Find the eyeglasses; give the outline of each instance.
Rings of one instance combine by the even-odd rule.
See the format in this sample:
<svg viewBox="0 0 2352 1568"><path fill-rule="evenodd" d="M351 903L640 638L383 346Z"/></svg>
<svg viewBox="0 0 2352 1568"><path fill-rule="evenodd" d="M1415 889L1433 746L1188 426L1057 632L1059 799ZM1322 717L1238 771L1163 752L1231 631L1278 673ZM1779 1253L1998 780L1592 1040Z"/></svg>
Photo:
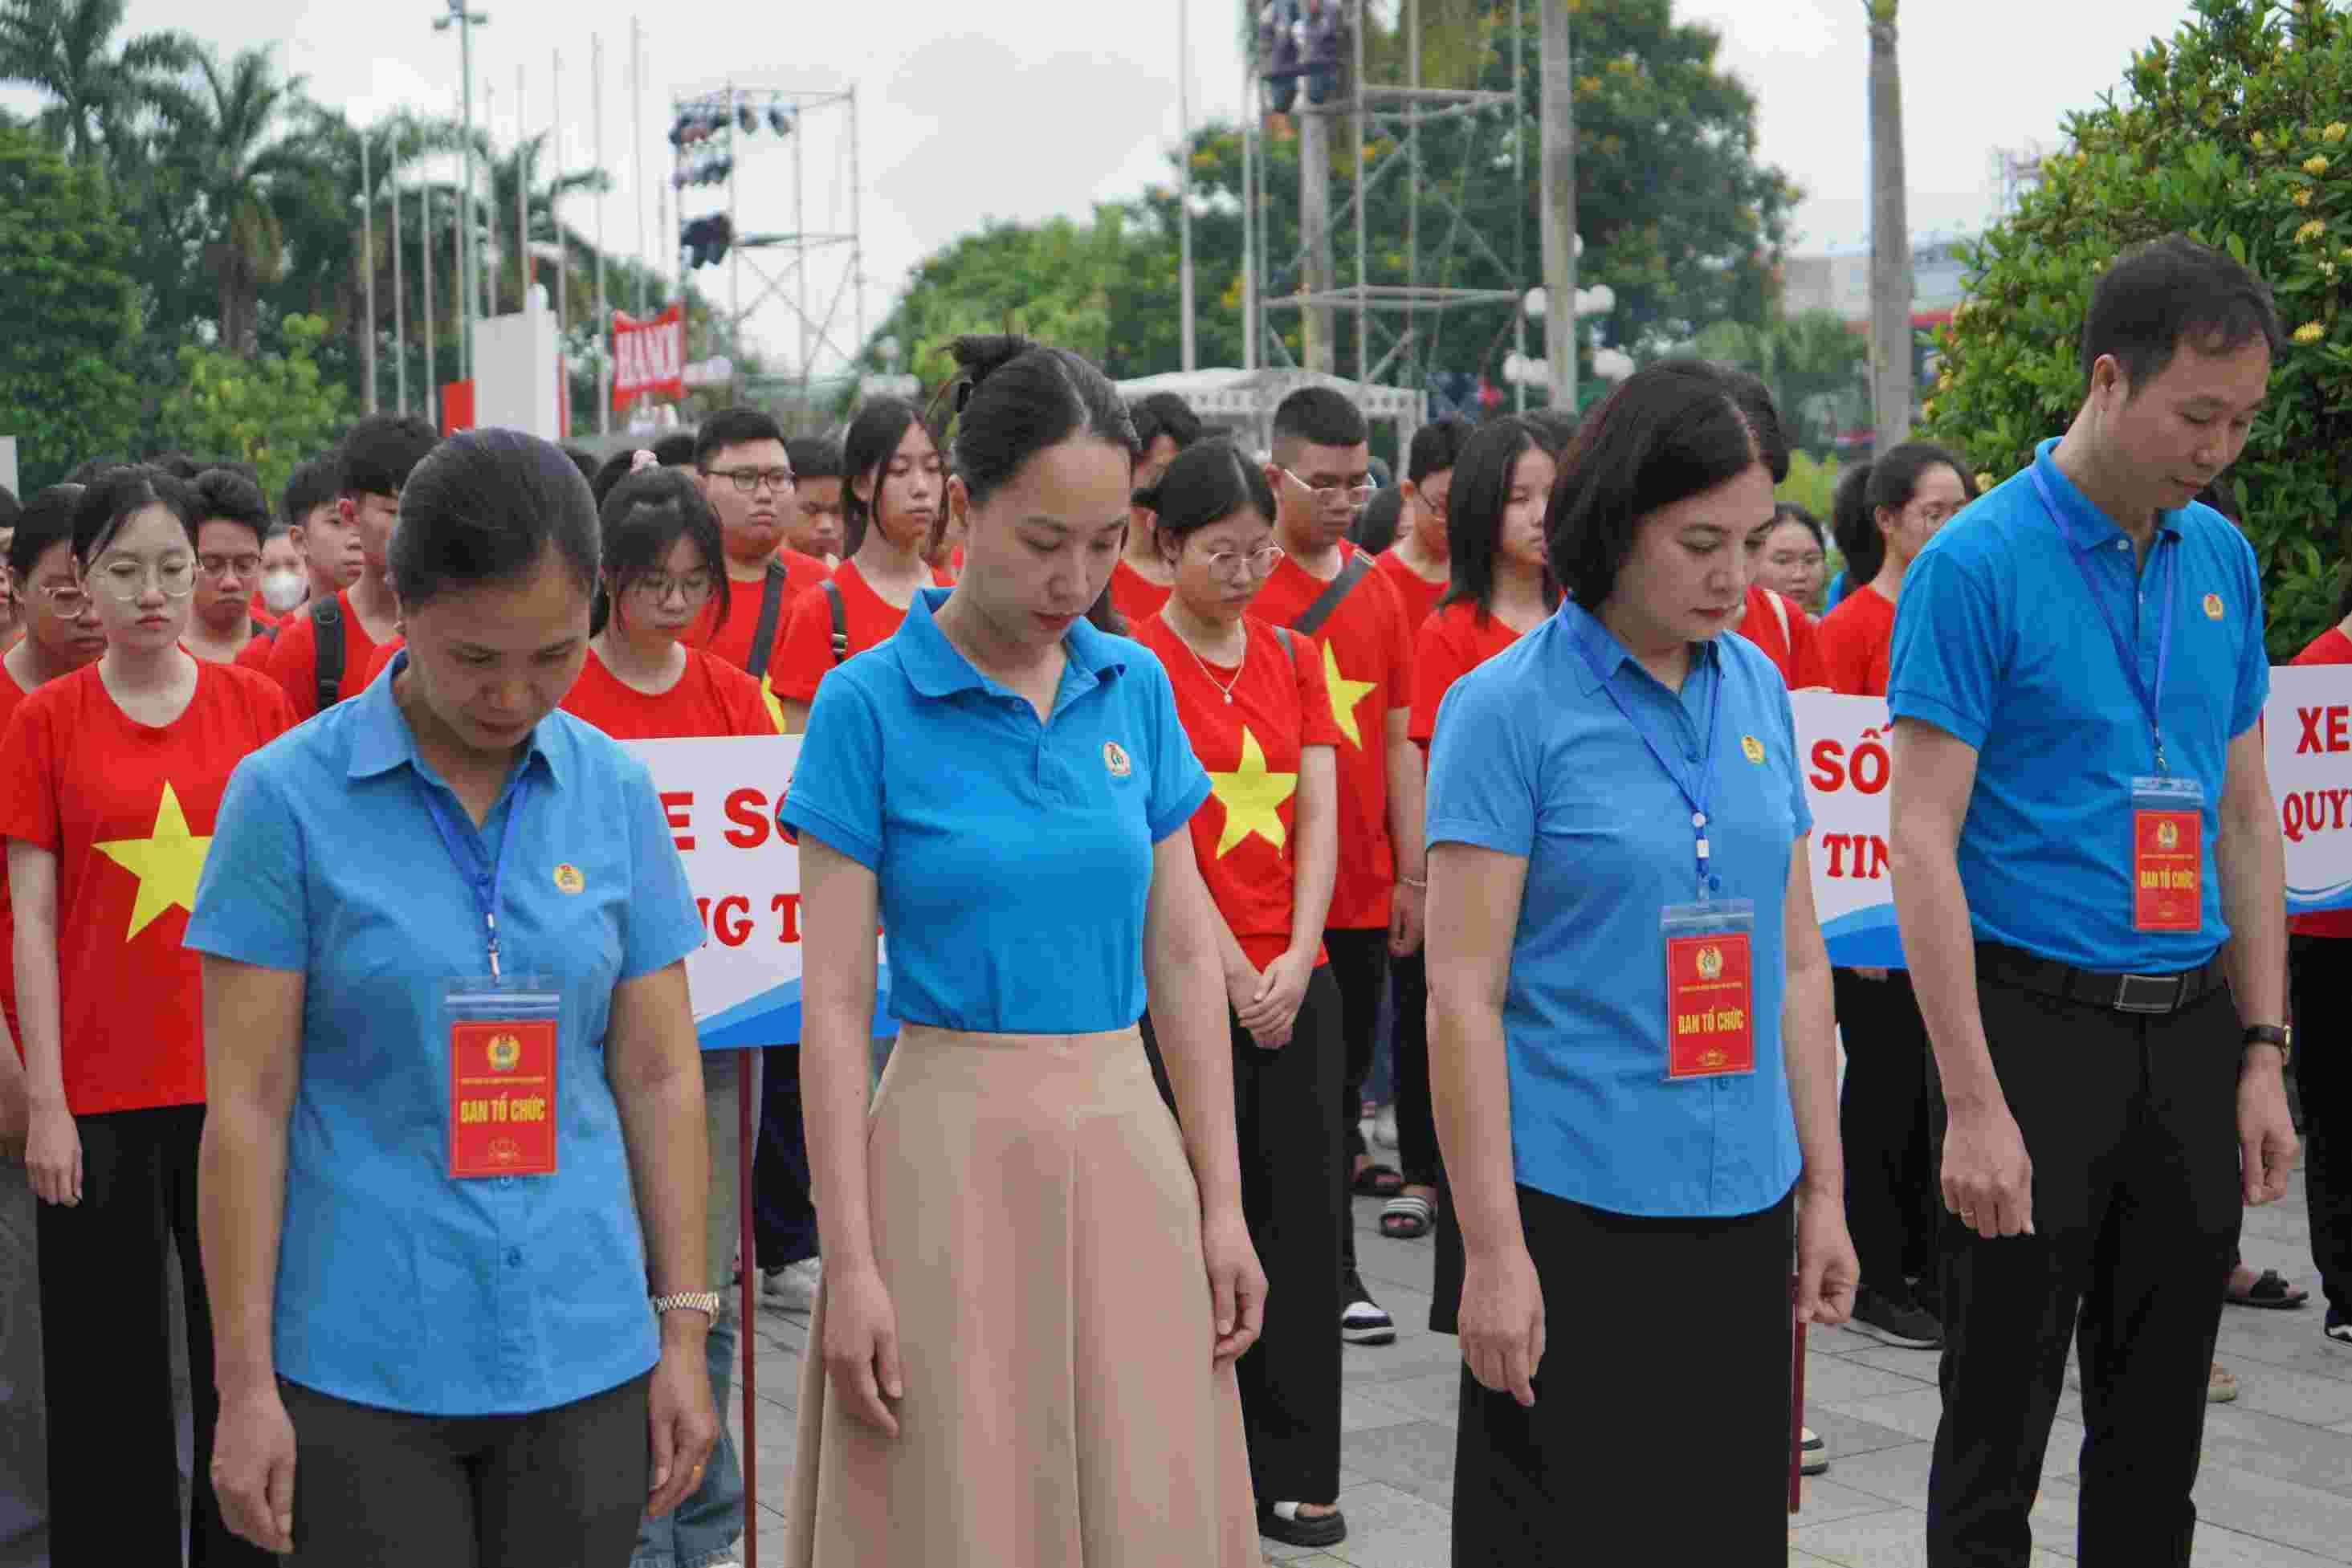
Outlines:
<svg viewBox="0 0 2352 1568"><path fill-rule="evenodd" d="M648 573L632 580L629 591L647 604L656 606L666 602L674 592L680 594L688 604L695 604L709 599L714 588L713 575L707 571L697 571L676 577L662 573Z"/></svg>
<svg viewBox="0 0 2352 1568"><path fill-rule="evenodd" d="M78 584L61 584L40 587L33 591L47 601L51 612L59 619L68 621L78 620L89 610L92 601L89 595Z"/></svg>
<svg viewBox="0 0 2352 1568"><path fill-rule="evenodd" d="M842 516L844 508L838 500L829 504L803 500L800 508L804 515L812 517L833 516Z"/></svg>
<svg viewBox="0 0 2352 1568"><path fill-rule="evenodd" d="M184 598L193 591L196 562L185 556L173 556L150 564L127 557L110 558L102 562L96 575L98 588L109 598L121 603L133 602L144 594L151 581L168 598Z"/></svg>
<svg viewBox="0 0 2352 1568"><path fill-rule="evenodd" d="M216 579L224 577L247 578L257 575L263 564L262 557L257 553L232 556L214 555L200 555L197 559L198 567L205 576Z"/></svg>
<svg viewBox="0 0 2352 1568"><path fill-rule="evenodd" d="M1268 545L1250 553L1223 550L1208 554L1204 559L1209 569L1220 577L1233 579L1244 574L1261 577L1270 573L1284 557L1285 553L1279 547Z"/></svg>
<svg viewBox="0 0 2352 1568"><path fill-rule="evenodd" d="M1289 479L1309 492L1318 505L1328 507L1346 506L1350 508L1360 507L1369 503L1375 493L1375 487L1369 484L1318 486L1308 484L1286 466L1280 470Z"/></svg>
<svg viewBox="0 0 2352 1568"><path fill-rule="evenodd" d="M793 487L794 473L788 465L770 468L743 467L726 470L703 470L709 476L727 478L731 481L736 490L747 494L755 493L763 484L778 492Z"/></svg>

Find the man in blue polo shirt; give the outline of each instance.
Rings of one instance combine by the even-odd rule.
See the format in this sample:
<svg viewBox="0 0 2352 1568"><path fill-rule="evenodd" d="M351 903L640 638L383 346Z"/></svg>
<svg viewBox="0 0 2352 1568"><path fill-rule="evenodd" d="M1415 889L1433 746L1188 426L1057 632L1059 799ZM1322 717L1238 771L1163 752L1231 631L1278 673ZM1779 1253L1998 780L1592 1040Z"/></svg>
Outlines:
<svg viewBox="0 0 2352 1568"><path fill-rule="evenodd" d="M2082 337L2088 394L2068 433L1949 523L1910 568L1892 637L1888 702L1895 724L1892 840L1895 908L1938 1070L1944 1237L1944 1407L1930 1478L1927 1533L1929 1568L2026 1563L2032 1507L2078 1316L2084 1413L2077 1550L2085 1563L2189 1564L2207 1379L2242 1206L2280 1197L2296 1150L2284 1097L2283 855L2257 725L2269 687L2262 600L2252 551L2226 518L2190 499L2238 455L2264 392L2279 328L2267 287L2229 257L2177 235L2125 255L2095 284Z"/></svg>

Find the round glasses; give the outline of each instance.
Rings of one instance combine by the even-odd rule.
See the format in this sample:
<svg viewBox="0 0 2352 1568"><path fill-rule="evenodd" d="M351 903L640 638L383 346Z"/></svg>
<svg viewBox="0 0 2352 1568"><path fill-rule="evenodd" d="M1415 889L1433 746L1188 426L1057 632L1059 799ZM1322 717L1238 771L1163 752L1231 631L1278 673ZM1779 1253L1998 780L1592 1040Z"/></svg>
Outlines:
<svg viewBox="0 0 2352 1568"><path fill-rule="evenodd" d="M192 593L197 570L194 559L178 555L148 564L130 558L112 558L102 562L95 574L94 588L104 596L118 602L131 603L142 597L152 581L167 598L183 598Z"/></svg>
<svg viewBox="0 0 2352 1568"><path fill-rule="evenodd" d="M649 606L658 606L667 601L674 592L679 594L689 606L702 602L711 597L715 585L714 576L709 571L698 571L677 576L662 573L647 573L632 580L628 592Z"/></svg>
<svg viewBox="0 0 2352 1568"><path fill-rule="evenodd" d="M748 494L756 493L762 484L778 492L792 488L794 484L794 473L789 466L767 468L746 467L720 470L705 470L710 476L730 479L738 492Z"/></svg>
<svg viewBox="0 0 2352 1568"><path fill-rule="evenodd" d="M197 559L198 568L205 576L216 580L224 578L246 579L257 576L263 565L262 558L257 552L235 555L200 555Z"/></svg>
<svg viewBox="0 0 2352 1568"><path fill-rule="evenodd" d="M1210 570L1222 578L1262 577L1271 572L1285 556L1284 550L1277 546L1268 545L1250 553L1223 550L1208 554L1203 559Z"/></svg>
<svg viewBox="0 0 2352 1568"><path fill-rule="evenodd" d="M1338 484L1319 486L1310 484L1285 466L1281 471L1294 483L1307 490L1318 505L1328 507L1343 507L1357 508L1368 504L1376 492L1375 487L1368 483L1350 486Z"/></svg>

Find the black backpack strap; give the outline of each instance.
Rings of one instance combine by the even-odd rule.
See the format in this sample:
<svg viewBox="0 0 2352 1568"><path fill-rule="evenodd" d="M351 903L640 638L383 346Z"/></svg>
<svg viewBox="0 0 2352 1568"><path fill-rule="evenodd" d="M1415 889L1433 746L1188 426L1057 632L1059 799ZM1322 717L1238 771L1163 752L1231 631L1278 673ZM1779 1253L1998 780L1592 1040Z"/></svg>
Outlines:
<svg viewBox="0 0 2352 1568"><path fill-rule="evenodd" d="M849 650L845 601L836 583L828 578L819 585L827 599L831 623L831 644L834 664L838 665L847 657Z"/></svg>
<svg viewBox="0 0 2352 1568"><path fill-rule="evenodd" d="M781 619L788 573L782 564L771 559L765 570L761 606L746 663L746 671L756 682L764 679Z"/></svg>
<svg viewBox="0 0 2352 1568"><path fill-rule="evenodd" d="M1293 629L1309 636L1316 635L1322 625L1353 591L1373 570L1373 559L1366 551L1357 550L1349 555L1339 572L1318 597L1290 623Z"/></svg>
<svg viewBox="0 0 2352 1568"><path fill-rule="evenodd" d="M309 612L314 629L314 672L317 711L323 712L340 701L340 688L345 672L346 650L341 603L336 596L329 595L314 601Z"/></svg>
<svg viewBox="0 0 2352 1568"><path fill-rule="evenodd" d="M1292 633L1290 628L1276 625L1272 629L1286 656L1295 662L1295 651Z"/></svg>

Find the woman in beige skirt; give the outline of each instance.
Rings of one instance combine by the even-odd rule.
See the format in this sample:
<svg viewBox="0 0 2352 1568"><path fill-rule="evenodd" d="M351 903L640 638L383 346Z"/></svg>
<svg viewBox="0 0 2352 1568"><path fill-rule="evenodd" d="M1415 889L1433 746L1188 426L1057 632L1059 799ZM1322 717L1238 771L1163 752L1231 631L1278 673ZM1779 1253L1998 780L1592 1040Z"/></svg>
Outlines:
<svg viewBox="0 0 2352 1568"><path fill-rule="evenodd" d="M964 373L948 507L968 529L965 571L955 589L920 591L896 637L838 667L819 691L780 822L802 845L804 1101L824 1265L803 1368L787 1561L797 1567L1256 1568L1256 1518L1233 1363L1257 1337L1266 1287L1243 1217L1215 917L1184 830L1210 790L1152 653L1093 624L1127 522L1135 438L1126 412L1101 372L1069 352L996 339L958 340ZM866 1058L875 1002L877 921L889 932L892 1003L903 1030L869 1114ZM1181 1129L1157 1092L1137 1029L1150 1009L1183 1120Z"/></svg>

